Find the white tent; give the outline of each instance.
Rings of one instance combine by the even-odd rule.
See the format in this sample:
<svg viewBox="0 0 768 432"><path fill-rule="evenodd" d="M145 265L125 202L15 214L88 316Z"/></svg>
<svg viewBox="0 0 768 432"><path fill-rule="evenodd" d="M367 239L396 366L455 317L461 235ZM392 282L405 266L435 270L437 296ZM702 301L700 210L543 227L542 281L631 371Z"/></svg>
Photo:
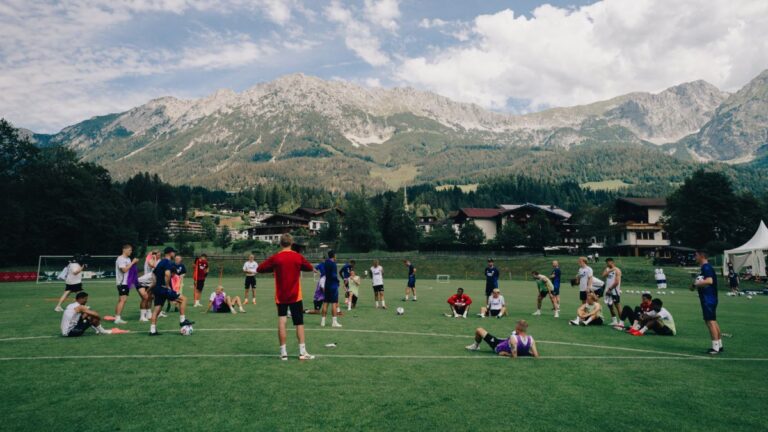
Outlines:
<svg viewBox="0 0 768 432"><path fill-rule="evenodd" d="M766 251L768 251L768 228L762 220L754 236L746 243L740 247L733 249L724 251L723 274L727 274L728 268L727 266L728 262L732 262L736 272L745 267L751 267L753 275L764 277L766 276Z"/></svg>

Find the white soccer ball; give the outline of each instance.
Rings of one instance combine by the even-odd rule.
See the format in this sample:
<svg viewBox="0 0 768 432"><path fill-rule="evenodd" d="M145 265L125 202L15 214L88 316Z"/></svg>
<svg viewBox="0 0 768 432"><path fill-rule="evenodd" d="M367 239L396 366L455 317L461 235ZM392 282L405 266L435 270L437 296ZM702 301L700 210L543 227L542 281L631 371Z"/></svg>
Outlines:
<svg viewBox="0 0 768 432"><path fill-rule="evenodd" d="M193 331L193 327L190 325L186 325L180 328L180 334L184 336L188 336L192 335Z"/></svg>
<svg viewBox="0 0 768 432"><path fill-rule="evenodd" d="M750 300L753 298L750 294L749 296L748 294L747 299L751 299Z"/></svg>
<svg viewBox="0 0 768 432"><path fill-rule="evenodd" d="M700 275L696 277L695 281L698 282L703 281L704 279L704 277Z"/></svg>
<svg viewBox="0 0 768 432"><path fill-rule="evenodd" d="M405 311L403 307L398 307L396 310L397 315L403 315Z"/></svg>
<svg viewBox="0 0 768 432"><path fill-rule="evenodd" d="M674 291L670 291L670 294L675 294L675 292Z"/></svg>

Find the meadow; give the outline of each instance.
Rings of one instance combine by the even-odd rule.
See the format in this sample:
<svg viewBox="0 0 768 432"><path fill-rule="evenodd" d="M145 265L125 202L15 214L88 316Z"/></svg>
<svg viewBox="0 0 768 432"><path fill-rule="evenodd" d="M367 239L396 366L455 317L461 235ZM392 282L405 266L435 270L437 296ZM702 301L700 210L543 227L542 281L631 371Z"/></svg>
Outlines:
<svg viewBox="0 0 768 432"><path fill-rule="evenodd" d="M532 281L502 280L501 286L512 315L502 319L480 319L473 310L467 319L445 318L447 297L462 285L479 307L485 286L481 280L454 280L446 284L425 277L418 280L419 302L400 302L405 281L387 277L385 284L389 310L374 309L369 279L363 282L359 307L341 317L342 329L320 328L318 316L306 316L308 349L318 357L312 361L299 362L294 334L289 324L289 362L279 361L272 283L268 278L259 278L257 306L247 305L245 315L206 314L199 308L189 308L188 317L196 322L194 335L185 338L178 333L178 314L160 320L161 337L147 337L147 324L138 322L137 296L132 292L126 312L128 334L65 339L58 334L61 315L52 310L62 287L56 284L13 283L0 285L0 374L2 378L3 430L147 431L152 430L234 430L285 431L308 430L614 430L626 428L680 430L767 430L768 421L759 408L768 402L768 382L763 371L768 361L767 297L722 297L719 312L726 351L715 359L705 355L709 342L696 295L678 283L660 296L675 319L679 335L634 337L607 327L591 328L567 326L578 303L576 289L562 287L562 318L554 319L546 302L542 317L534 317L536 291ZM542 358L497 358L485 344L478 353L464 350L479 325L498 336L507 336L518 319L528 319ZM92 309L111 315L116 298L115 288L109 282L85 282ZM222 281L229 295L242 295L242 278L227 275ZM314 281L309 276L303 280L305 303L310 304ZM651 284L627 283L624 291L653 290ZM624 304L638 304L639 294L624 293ZM208 295L217 281L213 277L205 291ZM394 312L399 305L406 309L401 317Z"/></svg>

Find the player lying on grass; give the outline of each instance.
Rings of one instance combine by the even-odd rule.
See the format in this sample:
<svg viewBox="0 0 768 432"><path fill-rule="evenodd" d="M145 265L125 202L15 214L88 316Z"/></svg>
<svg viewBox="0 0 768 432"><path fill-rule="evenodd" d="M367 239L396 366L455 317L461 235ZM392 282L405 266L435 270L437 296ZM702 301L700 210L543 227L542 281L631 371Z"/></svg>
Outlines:
<svg viewBox="0 0 768 432"><path fill-rule="evenodd" d="M239 296L232 297L227 295L224 291L223 286L219 285L211 295L209 299L209 303L206 312L221 313L229 313L236 314L235 307L238 307L241 314L246 312L243 308L243 304Z"/></svg>
<svg viewBox="0 0 768 432"><path fill-rule="evenodd" d="M650 312L643 314L640 320L641 327L638 331L633 328L629 330L629 333L635 336L643 336L649 329L658 335L673 336L676 334L676 329L673 317L663 305L662 299L657 298L652 300L652 309Z"/></svg>
<svg viewBox="0 0 768 432"><path fill-rule="evenodd" d="M491 291L491 295L486 306L481 308L480 317L484 318L488 316L495 317L499 319L507 314L507 309L504 297L500 294L500 290L496 288Z"/></svg>
<svg viewBox="0 0 768 432"><path fill-rule="evenodd" d="M70 304L64 309L61 324L61 331L63 336L70 337L81 337L88 328L93 328L97 334L115 334L126 333L127 331L116 328L109 330L103 328L101 324L101 317L97 312L92 310L87 306L88 294L83 291L79 291L75 298L75 302Z"/></svg>
<svg viewBox="0 0 768 432"><path fill-rule="evenodd" d="M516 323L515 332L507 339L498 339L483 328L477 328L475 334L475 342L465 348L471 351L475 351L479 350L480 343L484 340L496 354L513 358L521 356L526 356L539 357L535 341L532 336L527 334L528 324L525 320L521 320Z"/></svg>
<svg viewBox="0 0 768 432"><path fill-rule="evenodd" d="M554 292L554 287L550 279L536 271L532 271L532 275L537 285L538 290L537 305L537 310L531 315L537 316L541 316L541 306L543 298L549 297L551 301L554 311L554 317L559 318L559 307Z"/></svg>
<svg viewBox="0 0 768 432"><path fill-rule="evenodd" d="M597 294L591 293L587 295L586 303L580 306L577 311L577 317L573 320L569 321L569 325L582 325L586 326L591 325L603 325L602 307L598 302Z"/></svg>
<svg viewBox="0 0 768 432"><path fill-rule="evenodd" d="M648 293L643 293L641 299L641 304L633 309L628 306L624 306L620 315L620 323L613 327L619 330L624 330L624 321L630 321L630 328L636 330L640 330L640 320L643 314L650 312L652 309L652 296Z"/></svg>
<svg viewBox="0 0 768 432"><path fill-rule="evenodd" d="M458 288L457 293L448 298L447 303L449 304L452 314L446 314L447 317L466 318L472 302L471 298L465 294L463 288Z"/></svg>

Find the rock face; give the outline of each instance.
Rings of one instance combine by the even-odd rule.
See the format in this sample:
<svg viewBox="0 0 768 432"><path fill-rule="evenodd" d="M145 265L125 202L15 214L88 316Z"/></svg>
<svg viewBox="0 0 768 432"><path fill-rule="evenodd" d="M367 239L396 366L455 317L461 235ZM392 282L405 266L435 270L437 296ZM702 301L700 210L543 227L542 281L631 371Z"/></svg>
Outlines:
<svg viewBox="0 0 768 432"><path fill-rule="evenodd" d="M289 75L251 88L239 94L225 89L199 100L182 100L171 97L158 98L128 111L89 119L39 140L70 147L87 160L105 165L119 179L144 171L159 173L167 181L236 189L271 180L290 178L312 183L319 176L327 176L334 187L348 189L364 182L374 189L403 181L447 179L481 175L484 167L498 166L521 150L568 148L586 144L640 146L667 145L696 155L699 159L730 160L754 154L765 140L766 108L766 72L739 92L730 96L702 80L678 85L656 94L633 93L588 105L553 109L526 115L512 115L488 111L476 105L456 102L436 94L407 88L367 88L343 81L328 81L300 74ZM445 161L446 154L463 155L452 164ZM391 184L387 175L399 176Z"/></svg>
<svg viewBox="0 0 768 432"><path fill-rule="evenodd" d="M724 101L716 110L711 120L706 123L691 141L690 148L696 155L705 160L725 160L737 162L744 162L752 160L768 148L768 70L766 70L740 90Z"/></svg>

